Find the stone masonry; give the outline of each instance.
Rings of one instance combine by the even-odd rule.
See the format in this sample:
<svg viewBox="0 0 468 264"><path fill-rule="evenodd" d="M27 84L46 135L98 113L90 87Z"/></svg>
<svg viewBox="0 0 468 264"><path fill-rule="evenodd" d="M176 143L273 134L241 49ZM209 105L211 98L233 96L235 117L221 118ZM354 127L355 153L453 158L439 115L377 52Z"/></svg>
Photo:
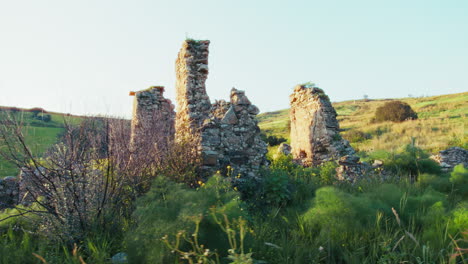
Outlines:
<svg viewBox="0 0 468 264"><path fill-rule="evenodd" d="M183 44L176 61L176 94L177 108L176 131L178 137L187 136L198 133L204 121L209 115L211 107L211 103L206 91L205 82L208 75L208 53L209 41L204 41L186 40Z"/></svg>
<svg viewBox="0 0 468 264"><path fill-rule="evenodd" d="M174 137L174 122L175 116L174 107L169 99L163 98L164 87L160 86L154 86L144 90L133 93L135 97L134 99L133 116L131 126L131 148L135 151L139 149L145 149L145 145L149 140L163 149L164 145L171 141Z"/></svg>
<svg viewBox="0 0 468 264"><path fill-rule="evenodd" d="M346 181L354 183L364 175L370 172L372 168L371 166L365 163L360 162L360 157L353 155L348 155L341 157L338 161L339 166L336 169L336 178L341 181Z"/></svg>
<svg viewBox="0 0 468 264"><path fill-rule="evenodd" d="M12 176L9 176L2 179L0 179L0 210L6 208L14 206L18 203L19 199L19 186L18 182L16 178Z"/></svg>
<svg viewBox="0 0 468 264"><path fill-rule="evenodd" d="M347 155L353 155L355 152L347 141L340 136L339 124L336 118L337 114L328 97L322 89L306 85L299 85L295 87L293 94L290 97L290 101L291 107L290 111L291 129L290 133L292 153L294 159L300 164L304 166L316 166L328 161L337 160L341 157Z"/></svg>
<svg viewBox="0 0 468 264"><path fill-rule="evenodd" d="M263 165L266 165L265 155L267 152L267 146L260 136L260 130L257 124L256 116L259 112L258 108L250 103L244 92L236 89L232 88L230 96L230 103L223 100L215 102L213 105L208 119L205 119L201 129L201 142L203 169L205 173L210 174L219 169L224 170L227 166L231 166L231 173L238 175L251 176L255 176L255 172Z"/></svg>
<svg viewBox="0 0 468 264"><path fill-rule="evenodd" d="M131 144L134 150L144 149L146 144L157 141L159 137L153 138L147 135L158 135L162 134L181 142L188 141L194 143L201 160L200 176L210 176L218 170L224 171L230 166L229 173L246 176L254 176L256 171L263 165L267 164L265 156L267 149L266 143L261 140L260 133L256 118L260 110L250 102L243 91L232 88L229 103L223 100L217 101L212 105L206 91L205 82L208 75L208 53L209 41L186 40L183 44L176 61L176 90L177 112L174 113L171 103L163 97L164 87L153 87L135 93L134 114L133 112Z"/></svg>
<svg viewBox="0 0 468 264"><path fill-rule="evenodd" d="M176 140L192 140L199 143L198 150L201 156L202 163L201 172L204 177L218 170L224 170L231 165L230 173L253 176L260 167L266 163L267 144L260 139L260 131L255 117L259 112L258 108L251 103L243 91L232 88L229 102L222 100L216 102L212 105L206 91L205 82L208 75L208 51L209 41L186 40L183 44L176 61L176 89L177 103L176 126Z"/></svg>
<svg viewBox="0 0 468 264"><path fill-rule="evenodd" d="M464 168L468 168L468 150L458 147L451 147L451 148L441 151L440 151L438 155L434 155L430 157L438 162L443 170L445 171L449 171L453 169L456 165L460 164L464 164Z"/></svg>

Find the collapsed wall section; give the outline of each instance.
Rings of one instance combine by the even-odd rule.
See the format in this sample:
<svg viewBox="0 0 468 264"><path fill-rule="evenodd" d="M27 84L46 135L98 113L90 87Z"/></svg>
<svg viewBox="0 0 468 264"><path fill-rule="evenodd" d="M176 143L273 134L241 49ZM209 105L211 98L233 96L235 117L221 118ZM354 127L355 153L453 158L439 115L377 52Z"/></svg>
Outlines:
<svg viewBox="0 0 468 264"><path fill-rule="evenodd" d="M440 164L441 168L445 171L449 171L453 170L454 167L459 164L463 164L465 168L468 168L468 150L458 147L452 147L445 150L440 151L437 155L432 155L431 158Z"/></svg>
<svg viewBox="0 0 468 264"><path fill-rule="evenodd" d="M319 165L327 161L336 160L343 156L355 154L355 152L346 140L342 139L340 135L339 124L336 118L337 114L328 97L322 89L305 85L299 85L295 87L293 94L290 97L290 103L291 107L290 112L291 130L290 134L292 153L294 159L299 163L305 166L312 166Z"/></svg>
<svg viewBox="0 0 468 264"><path fill-rule="evenodd" d="M218 101L211 107L210 118L206 120L201 130L202 168L204 174L211 174L218 170L225 170L230 167L227 171L229 174L253 177L260 167L267 164L265 156L267 152L267 146L260 136L260 131L256 117L260 110L248 100L244 92L233 88L230 95L230 102Z"/></svg>

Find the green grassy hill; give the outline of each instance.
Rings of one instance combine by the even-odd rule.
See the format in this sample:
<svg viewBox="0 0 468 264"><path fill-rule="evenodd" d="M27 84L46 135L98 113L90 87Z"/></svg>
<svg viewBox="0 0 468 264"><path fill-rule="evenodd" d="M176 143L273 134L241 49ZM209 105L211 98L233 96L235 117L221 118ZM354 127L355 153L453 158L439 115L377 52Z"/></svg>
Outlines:
<svg viewBox="0 0 468 264"><path fill-rule="evenodd" d="M27 144L30 148L34 155L40 156L52 145L57 141L59 137L64 131L65 121L71 124L78 124L82 119L82 117L66 115L67 114L45 112L35 116L33 112L28 109L22 109L6 107L0 107L0 121L7 119L9 115L16 120L20 120L23 124L23 132ZM0 156L0 177L9 176L16 176L18 173L18 168L13 164L7 161L4 157ZM43 117L47 115L50 115L50 121Z"/></svg>
<svg viewBox="0 0 468 264"><path fill-rule="evenodd" d="M343 137L349 140L354 148L360 151L366 151L383 150L392 151L397 149L401 146L410 143L412 137L416 138L418 146L430 152L437 152L451 146L457 146L468 147L468 92L463 93L417 98L385 99L364 101L360 100L333 103L338 115ZM398 123L387 122L374 124L370 121L374 115L376 108L391 100L400 100L409 104L418 114L419 119ZM279 136L289 139L288 125L289 121L289 109L265 113L259 115L259 126L265 134Z"/></svg>

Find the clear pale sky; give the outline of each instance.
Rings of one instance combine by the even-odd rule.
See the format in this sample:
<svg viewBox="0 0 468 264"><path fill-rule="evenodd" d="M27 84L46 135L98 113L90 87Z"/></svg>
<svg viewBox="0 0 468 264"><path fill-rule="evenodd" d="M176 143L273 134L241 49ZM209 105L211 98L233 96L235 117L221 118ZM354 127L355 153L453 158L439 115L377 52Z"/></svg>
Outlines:
<svg viewBox="0 0 468 264"><path fill-rule="evenodd" d="M175 101L175 80L174 65L178 50L186 37L211 40L207 89L211 99L227 99L232 86L245 91L247 95L263 112L289 108L288 96L296 84L312 81L325 90L333 102L360 98L365 94L372 98L390 98L454 93L468 91L468 0L362 0L246 1L200 0L196 1L114 0L0 0L0 105L23 107L42 107L46 110L79 114L101 114L130 117L133 98L128 96L128 92L144 89L154 85L165 85L166 96Z"/></svg>

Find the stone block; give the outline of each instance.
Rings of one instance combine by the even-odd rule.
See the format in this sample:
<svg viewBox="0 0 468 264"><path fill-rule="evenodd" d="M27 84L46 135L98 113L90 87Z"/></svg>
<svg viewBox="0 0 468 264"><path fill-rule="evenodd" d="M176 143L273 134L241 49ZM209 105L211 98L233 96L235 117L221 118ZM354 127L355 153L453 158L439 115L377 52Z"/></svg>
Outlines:
<svg viewBox="0 0 468 264"><path fill-rule="evenodd" d="M203 151L202 156L203 161L203 165L206 165L213 166L217 165L218 157L218 152L214 151Z"/></svg>

